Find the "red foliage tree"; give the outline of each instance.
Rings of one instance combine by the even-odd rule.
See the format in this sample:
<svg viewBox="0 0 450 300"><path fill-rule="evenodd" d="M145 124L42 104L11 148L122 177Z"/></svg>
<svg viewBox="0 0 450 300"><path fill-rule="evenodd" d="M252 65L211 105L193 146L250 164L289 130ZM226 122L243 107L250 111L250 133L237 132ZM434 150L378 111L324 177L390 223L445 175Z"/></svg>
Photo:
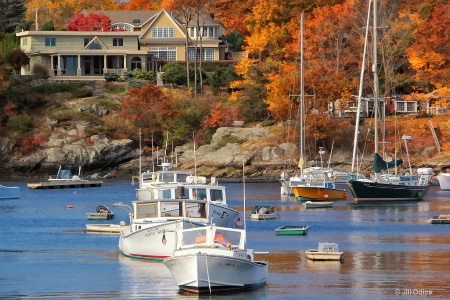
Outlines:
<svg viewBox="0 0 450 300"><path fill-rule="evenodd" d="M164 125L168 119L180 116L180 112L173 108L173 104L170 98L164 95L160 89L154 84L147 84L139 88L133 87L129 89L129 95L122 101L120 114L122 118L133 121L138 127L142 128L142 131L144 134L153 133L157 135L153 137L156 141L163 138L162 133L170 128L165 128Z"/></svg>
<svg viewBox="0 0 450 300"><path fill-rule="evenodd" d="M89 13L86 17L83 13L79 13L67 26L66 29L69 31L110 31L111 21L109 17L100 13L101 14Z"/></svg>

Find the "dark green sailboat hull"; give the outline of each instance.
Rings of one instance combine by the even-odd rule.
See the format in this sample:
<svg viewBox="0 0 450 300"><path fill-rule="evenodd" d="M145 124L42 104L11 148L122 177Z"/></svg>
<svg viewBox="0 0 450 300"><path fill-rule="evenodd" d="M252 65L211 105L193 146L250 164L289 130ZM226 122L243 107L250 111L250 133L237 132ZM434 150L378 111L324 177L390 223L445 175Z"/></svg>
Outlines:
<svg viewBox="0 0 450 300"><path fill-rule="evenodd" d="M407 185L386 183L367 181L349 180L348 185L355 201L356 202L385 202L408 201L419 201L423 200L430 187L429 185Z"/></svg>

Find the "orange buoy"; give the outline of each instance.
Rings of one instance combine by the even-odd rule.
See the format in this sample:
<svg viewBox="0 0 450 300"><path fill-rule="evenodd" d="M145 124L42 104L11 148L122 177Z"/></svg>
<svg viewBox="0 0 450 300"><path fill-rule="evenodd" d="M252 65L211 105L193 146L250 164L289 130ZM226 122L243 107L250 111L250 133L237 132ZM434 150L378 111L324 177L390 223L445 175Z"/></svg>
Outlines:
<svg viewBox="0 0 450 300"><path fill-rule="evenodd" d="M67 205L66 208L71 209L73 208L73 205Z"/></svg>

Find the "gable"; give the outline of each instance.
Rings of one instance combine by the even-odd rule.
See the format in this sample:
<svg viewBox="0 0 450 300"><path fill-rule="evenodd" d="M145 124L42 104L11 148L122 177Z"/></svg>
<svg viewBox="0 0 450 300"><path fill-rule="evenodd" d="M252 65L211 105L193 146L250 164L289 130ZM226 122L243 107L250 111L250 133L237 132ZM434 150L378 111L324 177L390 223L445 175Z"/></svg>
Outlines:
<svg viewBox="0 0 450 300"><path fill-rule="evenodd" d="M87 43L83 50L108 50L109 48L102 42L98 36L95 36L91 41Z"/></svg>
<svg viewBox="0 0 450 300"><path fill-rule="evenodd" d="M157 38L152 35L152 28L173 28L173 38L185 38L186 36L184 31L179 25L173 17L164 10L162 10L159 14L152 19L149 25L144 32L140 35L139 39L146 39Z"/></svg>

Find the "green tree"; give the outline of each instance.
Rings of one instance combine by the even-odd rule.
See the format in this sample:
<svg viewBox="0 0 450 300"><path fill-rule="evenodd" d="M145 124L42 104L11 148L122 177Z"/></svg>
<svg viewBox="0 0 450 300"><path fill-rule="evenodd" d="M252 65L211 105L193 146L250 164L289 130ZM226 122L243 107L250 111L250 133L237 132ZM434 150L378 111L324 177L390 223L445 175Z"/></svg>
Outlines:
<svg viewBox="0 0 450 300"><path fill-rule="evenodd" d="M242 47L244 43L243 39L241 35L238 31L234 30L232 30L229 35L227 39L228 45L230 50L234 52L241 51L242 51Z"/></svg>
<svg viewBox="0 0 450 300"><path fill-rule="evenodd" d="M54 22L51 20L43 24L41 28L39 29L42 31L55 31L55 29Z"/></svg>
<svg viewBox="0 0 450 300"><path fill-rule="evenodd" d="M24 16L26 9L24 5L25 1L23 0L0 0L0 32L10 33L14 32L17 26L21 23L24 18Z"/></svg>
<svg viewBox="0 0 450 300"><path fill-rule="evenodd" d="M163 73L162 78L165 83L181 85L186 85L187 80L186 75L186 71L184 67L178 64L174 63L169 63L165 65L164 65L162 69Z"/></svg>

